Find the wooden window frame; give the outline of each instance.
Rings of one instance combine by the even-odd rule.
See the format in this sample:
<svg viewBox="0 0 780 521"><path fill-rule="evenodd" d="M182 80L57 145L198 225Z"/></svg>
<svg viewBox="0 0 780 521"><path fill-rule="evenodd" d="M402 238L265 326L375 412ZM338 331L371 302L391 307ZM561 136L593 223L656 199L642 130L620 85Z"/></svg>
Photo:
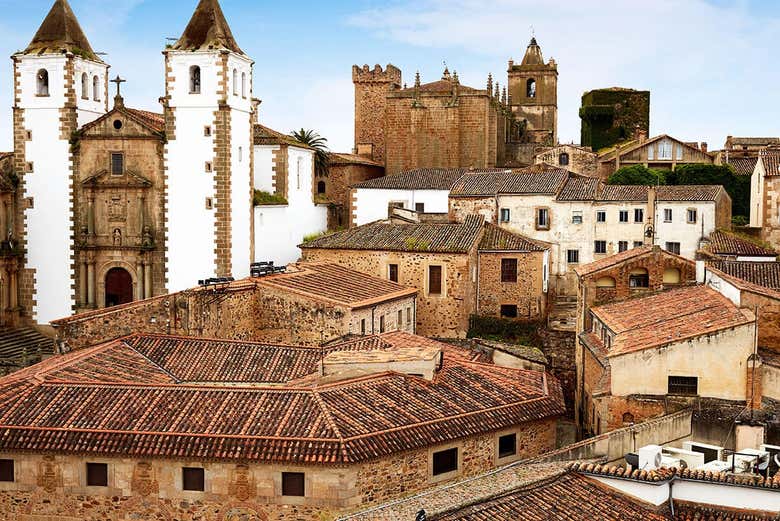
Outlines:
<svg viewBox="0 0 780 521"><path fill-rule="evenodd" d="M398 263L388 263L388 280L393 281L391 282L399 283L400 268Z"/></svg>
<svg viewBox="0 0 780 521"><path fill-rule="evenodd" d="M445 286L444 282L445 274L444 267L441 265L427 265L427 295L439 297L445 296ZM434 291L434 286L433 282L434 280L433 273L437 268L438 274L436 291Z"/></svg>
<svg viewBox="0 0 780 521"><path fill-rule="evenodd" d="M306 478L304 472L281 472L281 495L284 497L306 497Z"/></svg>
<svg viewBox="0 0 780 521"><path fill-rule="evenodd" d="M190 492L205 492L205 469L202 467L182 467L181 478L182 490Z"/></svg>
<svg viewBox="0 0 780 521"><path fill-rule="evenodd" d="M95 462L87 462L85 468L86 475L85 477L86 485L90 487L108 487L108 475L109 471L107 463Z"/></svg>
<svg viewBox="0 0 780 521"><path fill-rule="evenodd" d="M549 208L545 207L535 207L535 226L537 230L550 230L551 225L550 212ZM541 215L545 215L544 223L542 223Z"/></svg>

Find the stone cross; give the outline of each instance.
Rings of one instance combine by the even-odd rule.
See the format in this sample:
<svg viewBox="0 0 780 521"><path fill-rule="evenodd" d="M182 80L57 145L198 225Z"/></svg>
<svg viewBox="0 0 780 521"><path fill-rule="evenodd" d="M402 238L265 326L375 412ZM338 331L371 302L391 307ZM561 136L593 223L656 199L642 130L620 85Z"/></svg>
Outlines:
<svg viewBox="0 0 780 521"><path fill-rule="evenodd" d="M116 96L119 97L121 96L120 90L121 88L121 84L127 81L127 80L122 79L119 75L114 79L109 81L116 84L117 92Z"/></svg>

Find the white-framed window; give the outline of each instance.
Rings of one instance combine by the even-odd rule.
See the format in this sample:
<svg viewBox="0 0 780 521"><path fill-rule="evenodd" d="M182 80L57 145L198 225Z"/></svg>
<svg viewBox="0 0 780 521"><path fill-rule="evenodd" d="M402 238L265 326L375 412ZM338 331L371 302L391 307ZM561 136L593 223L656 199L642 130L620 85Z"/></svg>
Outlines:
<svg viewBox="0 0 780 521"><path fill-rule="evenodd" d="M619 213L619 222L624 223L628 223L629 221L629 214L628 210L620 210Z"/></svg>
<svg viewBox="0 0 780 521"><path fill-rule="evenodd" d="M190 79L189 90L190 94L201 94L201 70L199 66L195 65L190 67Z"/></svg>
<svg viewBox="0 0 780 521"><path fill-rule="evenodd" d="M639 248L643 246L644 245L643 241L633 241L633 248Z"/></svg>
<svg viewBox="0 0 780 521"><path fill-rule="evenodd" d="M234 96L238 96L238 73L237 69L233 69L233 83L232 81L233 89L233 94Z"/></svg>
<svg viewBox="0 0 780 521"><path fill-rule="evenodd" d="M634 222L636 223L640 223L644 222L644 210L641 208L638 208L634 209Z"/></svg>
<svg viewBox="0 0 780 521"><path fill-rule="evenodd" d="M671 208L665 208L664 211L664 222L672 222L673 217L673 213Z"/></svg>
<svg viewBox="0 0 780 521"><path fill-rule="evenodd" d="M689 208L686 213L687 221L687 223L691 224L695 224L697 221L697 209L693 208Z"/></svg>
<svg viewBox="0 0 780 521"><path fill-rule="evenodd" d="M36 92L37 96L41 96L45 97L50 95L49 92L49 75L47 69L40 69L36 74Z"/></svg>
<svg viewBox="0 0 780 521"><path fill-rule="evenodd" d="M683 160L683 145L681 144L677 144L676 149L676 160L679 161Z"/></svg>
<svg viewBox="0 0 780 521"><path fill-rule="evenodd" d="M550 225L549 220L549 210L546 208L537 208L536 215L536 229L549 229Z"/></svg>
<svg viewBox="0 0 780 521"><path fill-rule="evenodd" d="M510 220L510 209L506 208L501 208L500 211L500 222L504 223L508 223Z"/></svg>
<svg viewBox="0 0 780 521"><path fill-rule="evenodd" d="M89 77L87 73L83 71L81 78L81 89L82 93L81 95L82 99L87 100L89 99Z"/></svg>
<svg viewBox="0 0 780 521"><path fill-rule="evenodd" d="M658 142L658 151L657 160L672 160L672 155L673 141L666 139L664 139Z"/></svg>
<svg viewBox="0 0 780 521"><path fill-rule="evenodd" d="M579 250L575 249L571 249L567 250L567 263L570 264L578 264L579 262Z"/></svg>
<svg viewBox="0 0 780 521"><path fill-rule="evenodd" d="M602 223L606 222L606 211L601 210L596 212L596 221L600 223Z"/></svg>
<svg viewBox="0 0 780 521"><path fill-rule="evenodd" d="M578 210L576 210L572 212L572 224L582 224L583 220L583 215L582 211Z"/></svg>
<svg viewBox="0 0 780 521"><path fill-rule="evenodd" d="M618 244L618 250L619 252L623 252L628 250L628 241L619 241Z"/></svg>
<svg viewBox="0 0 780 521"><path fill-rule="evenodd" d="M594 243L594 253L597 254L606 254L606 240L595 240Z"/></svg>
<svg viewBox="0 0 780 521"><path fill-rule="evenodd" d="M242 97L245 98L247 97L247 77L245 72L243 72L242 75L241 79L241 83Z"/></svg>
<svg viewBox="0 0 780 521"><path fill-rule="evenodd" d="M670 252L675 254L680 255L680 242L666 242L665 245L665 249Z"/></svg>

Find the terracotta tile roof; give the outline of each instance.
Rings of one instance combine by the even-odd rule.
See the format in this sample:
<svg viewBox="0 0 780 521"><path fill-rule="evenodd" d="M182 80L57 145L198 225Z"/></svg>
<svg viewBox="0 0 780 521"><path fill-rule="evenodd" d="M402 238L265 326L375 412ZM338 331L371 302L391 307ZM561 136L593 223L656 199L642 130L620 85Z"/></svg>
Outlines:
<svg viewBox="0 0 780 521"><path fill-rule="evenodd" d="M699 285L664 291L647 296L608 304L592 308L591 312L615 334L608 356L615 356L673 343L750 323L755 319L750 311L738 308L727 297L707 286Z"/></svg>
<svg viewBox="0 0 780 521"><path fill-rule="evenodd" d="M726 162L726 164L731 165L737 175L742 175L749 176L753 174L758 158L759 157L730 157Z"/></svg>
<svg viewBox="0 0 780 521"><path fill-rule="evenodd" d="M410 347L434 347L446 351L448 357L465 361L490 363L490 357L485 353L481 351L474 351L455 345L416 335L402 331L394 331L382 334L374 338L379 338L386 345L394 349L400 349Z"/></svg>
<svg viewBox="0 0 780 521"><path fill-rule="evenodd" d="M776 367L780 367L780 352L759 347L758 351L764 363Z"/></svg>
<svg viewBox="0 0 780 521"><path fill-rule="evenodd" d="M732 145L761 146L767 146L780 144L780 138L776 137L737 137L731 136L726 140Z"/></svg>
<svg viewBox="0 0 780 521"><path fill-rule="evenodd" d="M93 61L103 62L94 52L67 0L56 0L24 53L29 54L59 53L63 50L69 51Z"/></svg>
<svg viewBox="0 0 780 521"><path fill-rule="evenodd" d="M356 154L346 153L338 153L332 152L328 154L330 165L336 165L357 164L370 166L383 167L383 165L372 160Z"/></svg>
<svg viewBox="0 0 780 521"><path fill-rule="evenodd" d="M745 509L732 509L720 506L716 507L712 506L691 503L675 500L675 514L674 521L775 521L780 520L780 515L768 512L761 512Z"/></svg>
<svg viewBox="0 0 780 521"><path fill-rule="evenodd" d="M494 171L475 173L467 173L460 177L452 186L450 192L450 196L462 197L485 196L494 196L508 175L511 175L509 170L496 170Z"/></svg>
<svg viewBox="0 0 780 521"><path fill-rule="evenodd" d="M646 202L648 197L648 186L628 185L604 185L600 191L598 199L602 201L637 201Z"/></svg>
<svg viewBox="0 0 780 521"><path fill-rule="evenodd" d="M450 190L455 182L462 176L467 173L492 172L502 172L504 169L476 169L472 170L465 168L421 168L397 173L369 180L353 185L354 188L375 189L427 190Z"/></svg>
<svg viewBox="0 0 780 521"><path fill-rule="evenodd" d="M189 51L208 50L228 50L240 54L244 54L236 42L219 4L218 0L200 0L198 5L184 32L180 38L171 48L175 50Z"/></svg>
<svg viewBox="0 0 780 521"><path fill-rule="evenodd" d="M443 253L464 253L470 251L479 238L484 222L481 216L469 215L463 223L449 223L445 224L429 223L402 224L383 221L378 221L325 236L300 245L302 249L316 248L350 250L409 251Z"/></svg>
<svg viewBox="0 0 780 521"><path fill-rule="evenodd" d="M599 259L590 263L579 266L573 271L581 276L586 276L604 269L609 268L653 252L654 246L644 246L631 249L610 256ZM658 247L658 250L661 255L675 258L679 261L688 263L692 265L693 261L674 254Z"/></svg>
<svg viewBox="0 0 780 521"><path fill-rule="evenodd" d="M549 246L516 233L511 232L492 224L488 223L485 226L485 231L479 245L479 251L520 251L524 252L543 251L549 249Z"/></svg>
<svg viewBox="0 0 780 521"><path fill-rule="evenodd" d="M569 177L569 172L565 169L549 165L544 163L540 163L513 172L513 174L505 177L503 183L499 188L498 192L502 194L557 194Z"/></svg>
<svg viewBox="0 0 780 521"><path fill-rule="evenodd" d="M556 199L559 201L577 201L594 200L598 197L599 179L585 176L576 175L572 175L567 181L559 193Z"/></svg>
<svg viewBox="0 0 780 521"><path fill-rule="evenodd" d="M776 251L763 247L755 242L731 232L723 230L715 230L709 235L710 244L709 248L712 253L719 255L758 256L776 257L778 254Z"/></svg>
<svg viewBox="0 0 780 521"><path fill-rule="evenodd" d="M661 201L715 201L724 189L719 185L664 185L656 187L656 200ZM604 201L648 201L649 186L627 185L604 185L598 199Z"/></svg>
<svg viewBox="0 0 780 521"><path fill-rule="evenodd" d="M573 472L567 472L551 478L535 482L489 500L432 517L430 521L454 521L458 520L481 521L544 521L553 520L588 521L597 520L626 521L640 519L650 521L667 521L667 516L655 510L651 505L632 498L594 480Z"/></svg>
<svg viewBox="0 0 780 521"><path fill-rule="evenodd" d="M266 346L244 342L138 335L54 358L0 379L0 449L7 451L23 450L133 457L170 457L192 459L328 464L353 463L563 414L563 394L557 380L543 373L466 361L444 347L443 365L432 381L390 372L305 387L265 382L304 373L312 363L309 354L320 349Z"/></svg>
<svg viewBox="0 0 780 521"><path fill-rule="evenodd" d="M731 261L729 260L721 260L708 262L708 269L715 270L720 274L725 275L729 281L736 283L738 287L765 294L768 290L771 296L777 297L780 290L780 262L773 261L763 262Z"/></svg>
<svg viewBox="0 0 780 521"><path fill-rule="evenodd" d="M759 157L763 164L766 177L767 176L776 176L780 175L780 149L774 148L759 151Z"/></svg>
<svg viewBox="0 0 780 521"><path fill-rule="evenodd" d="M254 145L286 145L300 148L313 150L313 148L306 144L300 142L291 136L277 131L260 124L254 124Z"/></svg>
<svg viewBox="0 0 780 521"><path fill-rule="evenodd" d="M322 263L299 263L288 266L287 273L267 276L255 279L258 285L280 289L304 295L316 300L356 309L401 298L416 295L417 289L403 286L388 280L372 276L334 264Z"/></svg>
<svg viewBox="0 0 780 521"><path fill-rule="evenodd" d="M126 108L126 111L138 118L152 128L160 132L165 130L165 122L164 115L162 114L152 112L138 109Z"/></svg>

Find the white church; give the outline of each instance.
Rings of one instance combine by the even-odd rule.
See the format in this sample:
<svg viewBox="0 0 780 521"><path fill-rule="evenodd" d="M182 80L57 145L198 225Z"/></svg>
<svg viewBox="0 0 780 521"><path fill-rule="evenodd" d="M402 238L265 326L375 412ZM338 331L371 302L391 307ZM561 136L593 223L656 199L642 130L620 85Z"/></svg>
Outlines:
<svg viewBox="0 0 780 521"><path fill-rule="evenodd" d="M253 261L272 261L282 265L298 259L297 247L305 235L326 230L326 209L314 202L314 151L258 124L259 101L253 97L254 61L241 50L233 36L217 0L201 0L180 39L163 51L165 66L165 91L160 99L161 114L127 108L120 93L121 79L109 80L109 66L92 49L67 1L57 0L27 49L12 56L14 85L14 134L13 169L19 179L16 216L7 226L24 250L16 282L19 306L30 321L41 325L73 313L185 289L208 277L247 277ZM280 204L256 208L252 200L256 189L279 195ZM113 106L109 99L116 87Z"/></svg>

